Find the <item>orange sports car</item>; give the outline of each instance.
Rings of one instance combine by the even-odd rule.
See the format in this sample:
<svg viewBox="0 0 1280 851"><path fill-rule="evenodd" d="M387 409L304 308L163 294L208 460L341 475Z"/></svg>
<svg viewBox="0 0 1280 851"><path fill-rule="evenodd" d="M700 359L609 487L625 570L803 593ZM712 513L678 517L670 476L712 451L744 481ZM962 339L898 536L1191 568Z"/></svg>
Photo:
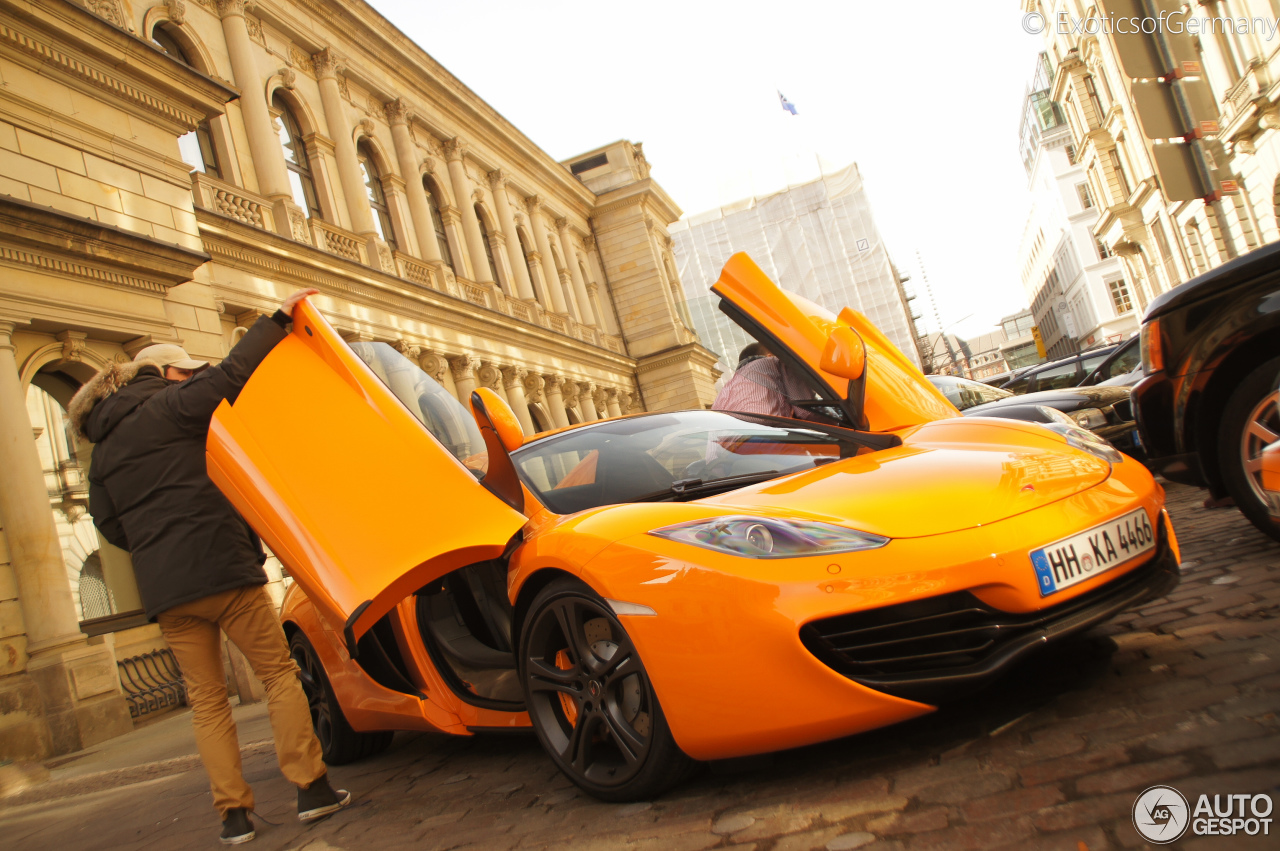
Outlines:
<svg viewBox="0 0 1280 851"><path fill-rule="evenodd" d="M1050 641L1078 632L1177 584L1179 555L1160 487L1143 467L1074 425L963 417L865 317L849 309L837 316L776 286L743 254L732 257L715 287L723 310L812 384L813 398L794 400L833 423L709 411L639 414L523 438L515 416L496 394L482 388L467 408L387 343L345 343L312 305L298 306L292 332L261 365L237 400L218 409L207 441L209 473L296 579L281 612L328 762L346 762L385 747L393 730L431 730L463 735L531 726L557 766L584 790L604 800L647 799L680 780L699 761L779 750L841 737L920 716L990 680Z"/></svg>

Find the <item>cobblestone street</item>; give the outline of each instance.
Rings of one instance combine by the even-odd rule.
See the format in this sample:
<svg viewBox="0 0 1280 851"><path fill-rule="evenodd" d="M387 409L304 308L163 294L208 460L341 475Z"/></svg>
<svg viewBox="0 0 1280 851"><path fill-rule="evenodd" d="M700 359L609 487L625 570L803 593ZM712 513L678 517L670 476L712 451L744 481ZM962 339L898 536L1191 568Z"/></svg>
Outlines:
<svg viewBox="0 0 1280 851"><path fill-rule="evenodd" d="M356 795L352 808L307 829L296 824L293 791L278 774L269 743L247 743L246 774L256 789L258 838L250 847L261 849L452 849L577 848L698 849L725 847L777 851L796 849L1062 849L1072 851L1143 847L1129 815L1137 794L1151 784L1170 783L1185 795L1278 792L1280 770L1280 546L1253 529L1235 509L1204 510L1199 490L1170 485L1169 503L1182 544L1184 578L1174 593L1037 658L990 690L928 718L819 746L709 766L705 773L653 803L608 806L581 795L552 766L531 735L473 739L402 734L388 752L362 763L334 768L331 777ZM40 786L0 805L0 834L7 849L164 849L220 847L204 774L188 762L151 765ZM1275 848L1274 837L1193 837L1189 831L1175 849Z"/></svg>

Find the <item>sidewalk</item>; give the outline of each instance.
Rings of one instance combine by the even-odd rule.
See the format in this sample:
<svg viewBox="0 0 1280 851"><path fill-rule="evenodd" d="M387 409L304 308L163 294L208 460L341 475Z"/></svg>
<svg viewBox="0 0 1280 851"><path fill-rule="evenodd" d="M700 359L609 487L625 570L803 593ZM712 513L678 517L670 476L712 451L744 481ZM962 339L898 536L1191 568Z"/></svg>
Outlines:
<svg viewBox="0 0 1280 851"><path fill-rule="evenodd" d="M32 785L0 799L0 808L8 809L30 803L89 793L181 773L200 768L189 709L182 708L139 726L131 732L84 750L52 758L43 764L49 778L41 780L44 772L34 766L7 766L0 771L20 770L35 774ZM266 702L233 707L242 754L246 756L271 751L273 746Z"/></svg>

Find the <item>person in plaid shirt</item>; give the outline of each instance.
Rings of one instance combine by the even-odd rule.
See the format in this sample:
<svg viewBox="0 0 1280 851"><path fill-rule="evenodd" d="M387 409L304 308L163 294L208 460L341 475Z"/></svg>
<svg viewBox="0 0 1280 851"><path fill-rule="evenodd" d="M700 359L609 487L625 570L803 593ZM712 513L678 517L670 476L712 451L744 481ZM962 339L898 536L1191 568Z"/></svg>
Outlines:
<svg viewBox="0 0 1280 851"><path fill-rule="evenodd" d="M814 392L805 380L788 368L761 343L755 342L742 349L736 370L719 393L711 410L750 413L822 422L832 422L829 418L810 410L793 405L790 400L806 400L815 398Z"/></svg>

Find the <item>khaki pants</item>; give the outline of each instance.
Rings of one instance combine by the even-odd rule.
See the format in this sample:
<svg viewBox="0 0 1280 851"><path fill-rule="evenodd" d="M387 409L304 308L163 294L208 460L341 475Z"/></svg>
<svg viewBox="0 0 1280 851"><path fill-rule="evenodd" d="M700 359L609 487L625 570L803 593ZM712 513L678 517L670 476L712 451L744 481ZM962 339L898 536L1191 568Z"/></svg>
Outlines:
<svg viewBox="0 0 1280 851"><path fill-rule="evenodd" d="M229 702L220 644L220 629L237 645L266 689L270 720L281 773L293 784L306 787L326 772L298 674L299 668L289 655L286 640L270 598L262 586L248 586L182 604L159 614L158 623L182 670L185 679L199 754L211 781L214 806L223 817L232 808L254 809L253 792L243 778L239 745Z"/></svg>

